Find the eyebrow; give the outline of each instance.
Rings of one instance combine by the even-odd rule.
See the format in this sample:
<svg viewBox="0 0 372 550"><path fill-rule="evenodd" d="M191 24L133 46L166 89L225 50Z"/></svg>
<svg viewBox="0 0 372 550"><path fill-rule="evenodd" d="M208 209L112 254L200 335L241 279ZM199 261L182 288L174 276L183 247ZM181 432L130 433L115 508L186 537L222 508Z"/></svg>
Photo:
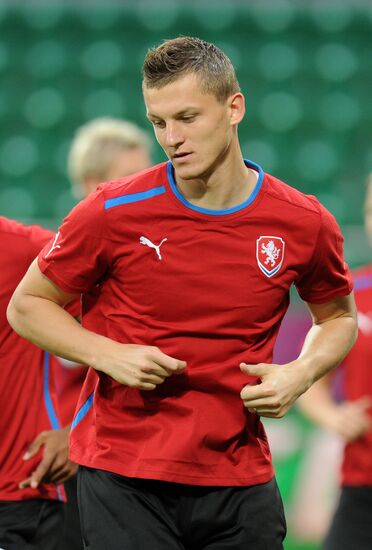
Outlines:
<svg viewBox="0 0 372 550"><path fill-rule="evenodd" d="M195 107L189 106L191 107L187 107L179 111L173 115L173 118L176 118L188 113L191 111L197 111L197 108ZM160 119L162 118L158 116L149 112L146 116L150 119L151 118L156 118Z"/></svg>

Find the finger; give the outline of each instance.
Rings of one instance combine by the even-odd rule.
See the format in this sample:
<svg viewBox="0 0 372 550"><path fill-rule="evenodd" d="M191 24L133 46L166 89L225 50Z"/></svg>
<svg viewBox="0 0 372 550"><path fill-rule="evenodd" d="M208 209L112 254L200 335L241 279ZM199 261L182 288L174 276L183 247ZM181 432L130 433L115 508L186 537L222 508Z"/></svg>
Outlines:
<svg viewBox="0 0 372 550"><path fill-rule="evenodd" d="M258 405L253 405L250 403L243 402L245 407L252 413L261 414L262 412L266 412L277 413L281 410L281 406L277 404L270 404L266 403Z"/></svg>
<svg viewBox="0 0 372 550"><path fill-rule="evenodd" d="M247 408L255 409L262 408L278 408L281 406L276 402L272 401L272 402L265 399L247 400L243 399L244 406Z"/></svg>
<svg viewBox="0 0 372 550"><path fill-rule="evenodd" d="M30 487L31 481L31 477L29 477L21 481L18 485L19 488L22 489Z"/></svg>
<svg viewBox="0 0 372 550"><path fill-rule="evenodd" d="M57 472L53 472L51 475L47 474L44 477L38 484L37 486L31 484L34 480L32 476L29 477L19 483L19 488L22 489L30 487L35 488L42 483L63 483L66 473L64 470L60 470Z"/></svg>
<svg viewBox="0 0 372 550"><path fill-rule="evenodd" d="M341 420L339 429L342 434L348 438L352 437L356 437L360 435L364 431L365 427L364 419L359 416L352 415L352 416L345 415L339 420Z"/></svg>
<svg viewBox="0 0 372 550"><path fill-rule="evenodd" d="M59 484L63 483L71 477L77 472L78 468L79 467L75 464L70 462L66 464L64 468L59 471L55 473L50 477L49 482Z"/></svg>
<svg viewBox="0 0 372 550"><path fill-rule="evenodd" d="M30 445L28 449L23 456L23 460L28 460L36 455L39 451L41 447L45 442L45 432L41 432L33 441Z"/></svg>
<svg viewBox="0 0 372 550"><path fill-rule="evenodd" d="M76 469L77 471L77 465L71 461L68 457L68 448L62 450L56 454L55 458L47 473L44 477L44 480L48 482L54 482L61 478L67 470L71 470Z"/></svg>
<svg viewBox="0 0 372 550"><path fill-rule="evenodd" d="M56 471L51 474L46 474L43 479L39 482L37 486L31 485L34 480L32 476L29 477L22 481L18 485L20 489L24 489L30 487L36 488L41 483L63 483L67 477L67 480L72 474L68 474L64 469Z"/></svg>
<svg viewBox="0 0 372 550"><path fill-rule="evenodd" d="M30 486L33 488L37 488L44 479L48 474L52 467L53 462L55 457L51 454L45 453L43 458L31 476L31 481Z"/></svg>
<svg viewBox="0 0 372 550"><path fill-rule="evenodd" d="M184 370L188 364L186 362L172 357L165 354L159 350L157 350L154 355L153 360L157 364L165 369L169 370L172 372L178 372Z"/></svg>
<svg viewBox="0 0 372 550"><path fill-rule="evenodd" d="M47 483L62 483L62 481L68 474L69 469L66 466L62 468L54 471L46 477L45 477L44 481Z"/></svg>
<svg viewBox="0 0 372 550"><path fill-rule="evenodd" d="M154 362L152 362L152 363L146 366L142 367L141 371L146 375L150 376L155 375L158 377L163 378L168 378L172 373L170 370L160 366L160 365Z"/></svg>
<svg viewBox="0 0 372 550"><path fill-rule="evenodd" d="M144 383L138 387L139 390L144 391L151 391L155 389L157 387L156 384Z"/></svg>
<svg viewBox="0 0 372 550"><path fill-rule="evenodd" d="M263 404L262 401L266 402L274 395L274 391L272 387L269 387L264 383L260 384L254 385L248 385L244 386L240 393L240 397L245 401L251 401L252 406Z"/></svg>
<svg viewBox="0 0 372 550"><path fill-rule="evenodd" d="M68 457L68 449L59 452L58 453L52 463L44 477L44 479L50 479L69 466L70 462L69 458Z"/></svg>
<svg viewBox="0 0 372 550"><path fill-rule="evenodd" d="M285 415L285 411L277 411L277 412L264 409L266 410L263 410L257 411L258 416L268 418L281 418Z"/></svg>
<svg viewBox="0 0 372 550"><path fill-rule="evenodd" d="M364 417L366 418L361 418L357 421L353 427L353 429L355 433L358 437L369 431L371 427L370 418Z"/></svg>
<svg viewBox="0 0 372 550"><path fill-rule="evenodd" d="M50 483L55 483L53 484L59 485L64 483L71 478L74 474L69 471L64 471L63 474L62 474L57 477L50 480Z"/></svg>
<svg viewBox="0 0 372 550"><path fill-rule="evenodd" d="M168 376L160 376L153 374L143 374L143 375L139 377L139 383L140 385L145 384L152 384L159 385L163 383Z"/></svg>
<svg viewBox="0 0 372 550"><path fill-rule="evenodd" d="M273 366L268 364L262 363L254 365L244 363L240 363L240 370L246 374L262 378L261 377L268 373L272 367Z"/></svg>
<svg viewBox="0 0 372 550"><path fill-rule="evenodd" d="M371 420L369 415L365 411L365 410L358 407L349 408L349 407L345 414L341 418L342 424L345 426L349 426L353 429L368 429Z"/></svg>
<svg viewBox="0 0 372 550"><path fill-rule="evenodd" d="M351 403L354 405L360 410L366 411L365 410L372 406L372 400L370 397L366 396L365 396Z"/></svg>

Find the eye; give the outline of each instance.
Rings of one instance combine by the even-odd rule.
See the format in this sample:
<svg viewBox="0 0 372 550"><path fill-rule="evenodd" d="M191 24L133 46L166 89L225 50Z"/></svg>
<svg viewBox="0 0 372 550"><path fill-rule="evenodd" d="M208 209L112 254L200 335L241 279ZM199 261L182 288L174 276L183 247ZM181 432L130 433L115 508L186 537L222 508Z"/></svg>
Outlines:
<svg viewBox="0 0 372 550"><path fill-rule="evenodd" d="M196 115L188 115L190 116L185 116L180 119L184 122L189 123L194 121L196 117Z"/></svg>
<svg viewBox="0 0 372 550"><path fill-rule="evenodd" d="M154 127L161 128L165 127L165 123L163 121L157 120L152 120L151 122Z"/></svg>

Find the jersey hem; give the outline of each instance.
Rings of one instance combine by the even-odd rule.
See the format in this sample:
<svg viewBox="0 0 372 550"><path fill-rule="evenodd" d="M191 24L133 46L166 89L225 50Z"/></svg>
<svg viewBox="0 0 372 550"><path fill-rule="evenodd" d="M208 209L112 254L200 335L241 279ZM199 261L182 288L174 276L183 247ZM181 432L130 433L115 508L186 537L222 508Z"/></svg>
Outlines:
<svg viewBox="0 0 372 550"><path fill-rule="evenodd" d="M32 493L34 494L28 493L24 494L18 493L4 493L0 492L0 501L8 501L15 502L19 501L40 500L48 500L60 502L66 502L66 498L63 494L61 499L57 493L53 494L38 494Z"/></svg>
<svg viewBox="0 0 372 550"><path fill-rule="evenodd" d="M195 475L176 472L168 469L158 470L144 467L118 468L116 463L114 463L109 460L87 459L81 459L76 452L71 449L70 455L72 460L82 466L90 468L99 469L127 477L143 479L151 479L161 481L171 482L189 485L206 486L250 486L265 483L269 481L274 477L275 473L272 465L263 473L257 475L243 476L215 476L207 477L204 475Z"/></svg>
<svg viewBox="0 0 372 550"><path fill-rule="evenodd" d="M364 477L366 476L360 475L358 476L352 475L348 476L346 476L342 478L341 485L343 488L348 487L368 487L372 489L372 480L370 476Z"/></svg>

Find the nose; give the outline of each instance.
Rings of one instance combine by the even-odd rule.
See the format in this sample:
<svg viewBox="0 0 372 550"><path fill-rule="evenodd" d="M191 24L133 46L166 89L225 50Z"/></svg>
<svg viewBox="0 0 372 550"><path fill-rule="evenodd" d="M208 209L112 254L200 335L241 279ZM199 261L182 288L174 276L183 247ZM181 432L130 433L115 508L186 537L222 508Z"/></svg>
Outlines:
<svg viewBox="0 0 372 550"><path fill-rule="evenodd" d="M184 139L180 127L177 123L172 121L172 122L167 123L166 130L165 138L166 140L166 145L170 147L176 147L183 143Z"/></svg>

